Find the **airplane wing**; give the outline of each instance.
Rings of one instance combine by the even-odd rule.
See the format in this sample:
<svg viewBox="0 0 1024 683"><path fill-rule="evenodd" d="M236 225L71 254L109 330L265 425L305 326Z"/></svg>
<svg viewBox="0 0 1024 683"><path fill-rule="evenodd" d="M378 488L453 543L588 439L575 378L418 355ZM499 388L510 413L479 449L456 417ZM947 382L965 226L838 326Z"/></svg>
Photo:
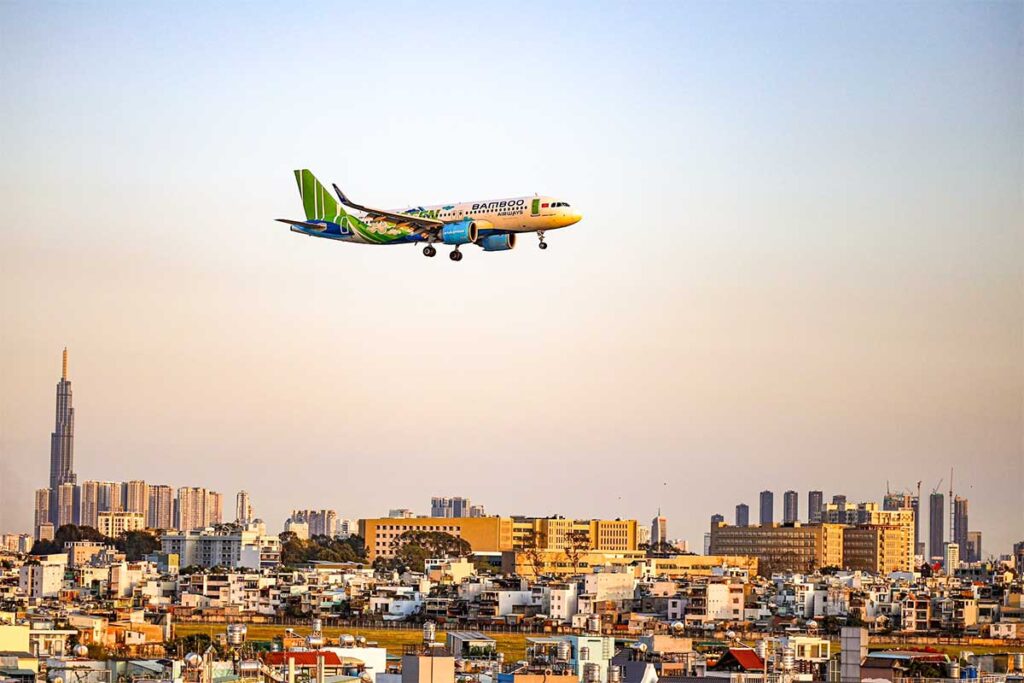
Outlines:
<svg viewBox="0 0 1024 683"><path fill-rule="evenodd" d="M401 214L363 206L352 201L344 195L337 185L332 185L341 203L348 207L365 213L371 217L379 218L398 225L408 226L420 234L436 234L444 224L443 221L411 214Z"/></svg>
<svg viewBox="0 0 1024 683"><path fill-rule="evenodd" d="M322 224L286 219L274 219L277 221L297 227L301 227L318 231L325 231L328 227Z"/></svg>

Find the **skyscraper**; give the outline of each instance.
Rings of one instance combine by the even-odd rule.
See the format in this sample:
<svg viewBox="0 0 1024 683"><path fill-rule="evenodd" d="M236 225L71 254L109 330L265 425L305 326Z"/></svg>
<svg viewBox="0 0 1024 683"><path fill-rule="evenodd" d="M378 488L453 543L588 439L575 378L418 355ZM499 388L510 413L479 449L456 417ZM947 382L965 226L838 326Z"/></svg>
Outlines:
<svg viewBox="0 0 1024 683"><path fill-rule="evenodd" d="M222 523L223 519L223 496L220 492L208 491L206 495L204 510L204 526L209 526Z"/></svg>
<svg viewBox="0 0 1024 683"><path fill-rule="evenodd" d="M146 520L146 526L155 529L174 529L174 491L169 485L151 485L149 489L149 496Z"/></svg>
<svg viewBox="0 0 1024 683"><path fill-rule="evenodd" d="M944 536L945 498L943 493L935 491L930 495L929 508L929 555L933 558L939 558L944 557Z"/></svg>
<svg viewBox="0 0 1024 683"><path fill-rule="evenodd" d="M832 498L832 504L837 505L846 505L847 501L847 496L844 494L834 494Z"/></svg>
<svg viewBox="0 0 1024 683"><path fill-rule="evenodd" d="M35 490L34 518L33 533L36 539L39 539L39 531L41 525L50 523L51 516L50 511L52 492L49 488Z"/></svg>
<svg viewBox="0 0 1024 683"><path fill-rule="evenodd" d="M97 528L98 522L98 514L100 510L99 499L99 482L90 480L86 480L80 486L80 509L79 516L81 525Z"/></svg>
<svg viewBox="0 0 1024 683"><path fill-rule="evenodd" d="M55 528L65 525L76 523L76 508L75 504L77 487L71 481L58 486L56 498L57 504Z"/></svg>
<svg viewBox="0 0 1024 683"><path fill-rule="evenodd" d="M765 490L760 493L760 512L759 523L762 525L771 525L774 521L774 496L773 492L769 490Z"/></svg>
<svg viewBox="0 0 1024 683"><path fill-rule="evenodd" d="M148 506L149 488L144 480L133 480L124 484L123 490L124 510L128 512L139 513L146 515L148 511Z"/></svg>
<svg viewBox="0 0 1024 683"><path fill-rule="evenodd" d="M710 523L711 527L715 527L720 523L724 523L725 519L723 515L719 514L715 514L711 516Z"/></svg>
<svg viewBox="0 0 1024 683"><path fill-rule="evenodd" d="M652 519L651 528L651 536L650 543L653 548L662 543L667 543L667 518L661 515L659 507L657 516Z"/></svg>
<svg viewBox="0 0 1024 683"><path fill-rule="evenodd" d="M982 559L982 533L979 531L968 531L967 536L968 549L966 559L969 562L980 562Z"/></svg>
<svg viewBox="0 0 1024 683"><path fill-rule="evenodd" d="M469 498L457 497L432 497L431 502L431 517L444 518L457 518L470 517L472 505Z"/></svg>
<svg viewBox="0 0 1024 683"><path fill-rule="evenodd" d="M822 518L822 510L824 501L823 496L823 492L819 490L808 491L808 522L812 524L820 523Z"/></svg>
<svg viewBox="0 0 1024 683"><path fill-rule="evenodd" d="M246 525L252 521L253 513L253 509L248 492L243 490L237 493L236 498L236 505L235 522L242 525Z"/></svg>
<svg viewBox="0 0 1024 683"><path fill-rule="evenodd" d="M967 560L970 560L968 549L968 500L956 495L953 501L954 513L953 518L952 541L959 546L961 557Z"/></svg>
<svg viewBox="0 0 1024 683"><path fill-rule="evenodd" d="M75 485L76 481L73 464L74 409L72 403L72 395L71 384L67 377L68 373L68 353L65 347L62 358L62 374L57 386L55 430L51 435L50 469L49 486L51 490L50 521L59 526L59 515L62 511L60 507L59 487L65 484ZM67 523L73 523L74 511L70 519ZM73 507L73 498L68 504Z"/></svg>
<svg viewBox="0 0 1024 683"><path fill-rule="evenodd" d="M784 500L783 523L794 523L799 521L798 502L798 493L793 490L789 490L784 493Z"/></svg>
<svg viewBox="0 0 1024 683"><path fill-rule="evenodd" d="M196 487L180 487L177 491L175 510L175 526L178 530L187 531L198 528L204 528L206 524L205 509L207 498L207 492L204 488Z"/></svg>
<svg viewBox="0 0 1024 683"><path fill-rule="evenodd" d="M744 527L749 526L749 505L742 503L736 506L735 511L735 526L740 527Z"/></svg>

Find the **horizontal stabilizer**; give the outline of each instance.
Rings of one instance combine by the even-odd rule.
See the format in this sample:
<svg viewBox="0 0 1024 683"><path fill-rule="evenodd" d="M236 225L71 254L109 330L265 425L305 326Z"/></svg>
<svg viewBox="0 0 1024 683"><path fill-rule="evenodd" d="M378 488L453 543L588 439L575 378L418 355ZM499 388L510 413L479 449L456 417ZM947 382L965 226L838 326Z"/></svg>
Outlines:
<svg viewBox="0 0 1024 683"><path fill-rule="evenodd" d="M296 227L300 227L322 232L326 230L327 226L323 224L308 222L285 219L274 219L278 222L281 222Z"/></svg>

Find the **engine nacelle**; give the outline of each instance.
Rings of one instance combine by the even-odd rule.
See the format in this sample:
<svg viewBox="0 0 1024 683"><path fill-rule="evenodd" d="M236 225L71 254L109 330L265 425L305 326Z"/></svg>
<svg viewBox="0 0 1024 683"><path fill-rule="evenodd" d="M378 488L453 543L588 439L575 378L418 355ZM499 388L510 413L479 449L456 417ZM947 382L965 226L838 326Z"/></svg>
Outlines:
<svg viewBox="0 0 1024 683"><path fill-rule="evenodd" d="M459 245L476 242L479 232L477 222L469 219L466 219L461 221L445 224L440 231L440 236L443 243L451 245Z"/></svg>
<svg viewBox="0 0 1024 683"><path fill-rule="evenodd" d="M478 244L486 251L501 251L513 249L516 242L516 233L507 233L505 234L495 234L484 237Z"/></svg>

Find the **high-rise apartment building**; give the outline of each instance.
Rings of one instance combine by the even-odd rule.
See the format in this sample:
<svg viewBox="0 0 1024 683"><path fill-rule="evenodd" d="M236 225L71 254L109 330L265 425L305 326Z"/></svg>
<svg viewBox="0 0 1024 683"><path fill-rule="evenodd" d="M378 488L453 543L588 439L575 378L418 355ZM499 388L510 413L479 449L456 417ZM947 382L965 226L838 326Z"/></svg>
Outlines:
<svg viewBox="0 0 1024 683"><path fill-rule="evenodd" d="M820 523L822 519L822 510L824 502L823 492L819 490L813 490L808 492L808 519L809 523Z"/></svg>
<svg viewBox="0 0 1024 683"><path fill-rule="evenodd" d="M214 523L219 523L219 509L215 522L212 506L216 504L220 494L211 495L204 487L182 487L178 489L175 510L175 527L182 531L203 528Z"/></svg>
<svg viewBox="0 0 1024 683"><path fill-rule="evenodd" d="M120 482L96 482L97 486L98 511L124 511L124 485Z"/></svg>
<svg viewBox="0 0 1024 683"><path fill-rule="evenodd" d="M206 496L206 503L204 509L204 526L209 526L223 523L223 496L220 492L207 491Z"/></svg>
<svg viewBox="0 0 1024 683"><path fill-rule="evenodd" d="M982 533L979 531L968 531L967 536L967 548L965 557L967 562L979 562L983 559L982 550Z"/></svg>
<svg viewBox="0 0 1024 683"><path fill-rule="evenodd" d="M929 546L928 551L931 558L940 558L944 557L944 533L945 505L945 497L943 493L939 492L934 492L930 495L929 504Z"/></svg>
<svg viewBox="0 0 1024 683"><path fill-rule="evenodd" d="M749 506L744 503L736 505L735 512L735 527L744 527L749 526Z"/></svg>
<svg viewBox="0 0 1024 683"><path fill-rule="evenodd" d="M247 491L242 490L238 492L236 496L235 517L235 522L244 526L250 523L253 518L253 507L251 503L250 497Z"/></svg>
<svg viewBox="0 0 1024 683"><path fill-rule="evenodd" d="M142 514L144 519L148 511L148 506L149 488L145 481L137 480L133 480L124 484L124 511L129 512Z"/></svg>
<svg viewBox="0 0 1024 683"><path fill-rule="evenodd" d="M960 549L958 544L950 542L945 544L943 560L943 570L948 575L953 575L960 566Z"/></svg>
<svg viewBox="0 0 1024 683"><path fill-rule="evenodd" d="M155 529L175 529L174 511L175 505L175 494L173 488L168 485L150 485L149 490L149 496L146 517L146 526Z"/></svg>
<svg viewBox="0 0 1024 683"><path fill-rule="evenodd" d="M774 496L773 492L769 490L765 490L760 493L760 501L759 512L760 510L759 523L762 525L770 525L774 523Z"/></svg>
<svg viewBox="0 0 1024 683"><path fill-rule="evenodd" d="M951 531L952 541L956 543L960 550L961 559L969 560L968 537L969 530L968 515L968 500L959 496L955 496L953 500L954 513L953 516L953 528Z"/></svg>
<svg viewBox="0 0 1024 683"><path fill-rule="evenodd" d="M35 490L33 535L38 540L40 537L39 532L41 524L51 524L50 508L52 493L49 488L44 488Z"/></svg>
<svg viewBox="0 0 1024 683"><path fill-rule="evenodd" d="M71 384L68 378L68 353L65 347L62 359L62 374L57 386L55 428L51 436L50 470L49 487L51 491L50 520L58 527L63 523L72 523L76 522L72 495L70 503L72 512L67 521L61 522L61 514L68 510L61 505L60 487L69 483L73 489L76 482L73 453L74 439L74 413Z"/></svg>
<svg viewBox="0 0 1024 683"><path fill-rule="evenodd" d="M793 490L789 490L784 493L784 498L783 523L794 523L799 521L798 493Z"/></svg>
<svg viewBox="0 0 1024 683"><path fill-rule="evenodd" d="M308 536L327 536L333 538L339 536L339 518L337 512L332 509L310 510L292 510L290 520L294 523L304 523L308 525Z"/></svg>
<svg viewBox="0 0 1024 683"><path fill-rule="evenodd" d="M909 509L913 511L914 515L914 535L912 547L914 555L919 554L920 530L919 500L917 495L903 492L887 492L883 499L883 510L892 511L903 509Z"/></svg>
<svg viewBox="0 0 1024 683"><path fill-rule="evenodd" d="M56 520L55 527L58 528L63 525L74 524L78 521L76 513L76 501L77 487L71 482L58 485L56 499L57 503Z"/></svg>
<svg viewBox="0 0 1024 683"><path fill-rule="evenodd" d="M98 528L98 515L100 511L99 494L99 482L90 480L86 480L80 486L80 509L79 516L81 525L94 528Z"/></svg>

